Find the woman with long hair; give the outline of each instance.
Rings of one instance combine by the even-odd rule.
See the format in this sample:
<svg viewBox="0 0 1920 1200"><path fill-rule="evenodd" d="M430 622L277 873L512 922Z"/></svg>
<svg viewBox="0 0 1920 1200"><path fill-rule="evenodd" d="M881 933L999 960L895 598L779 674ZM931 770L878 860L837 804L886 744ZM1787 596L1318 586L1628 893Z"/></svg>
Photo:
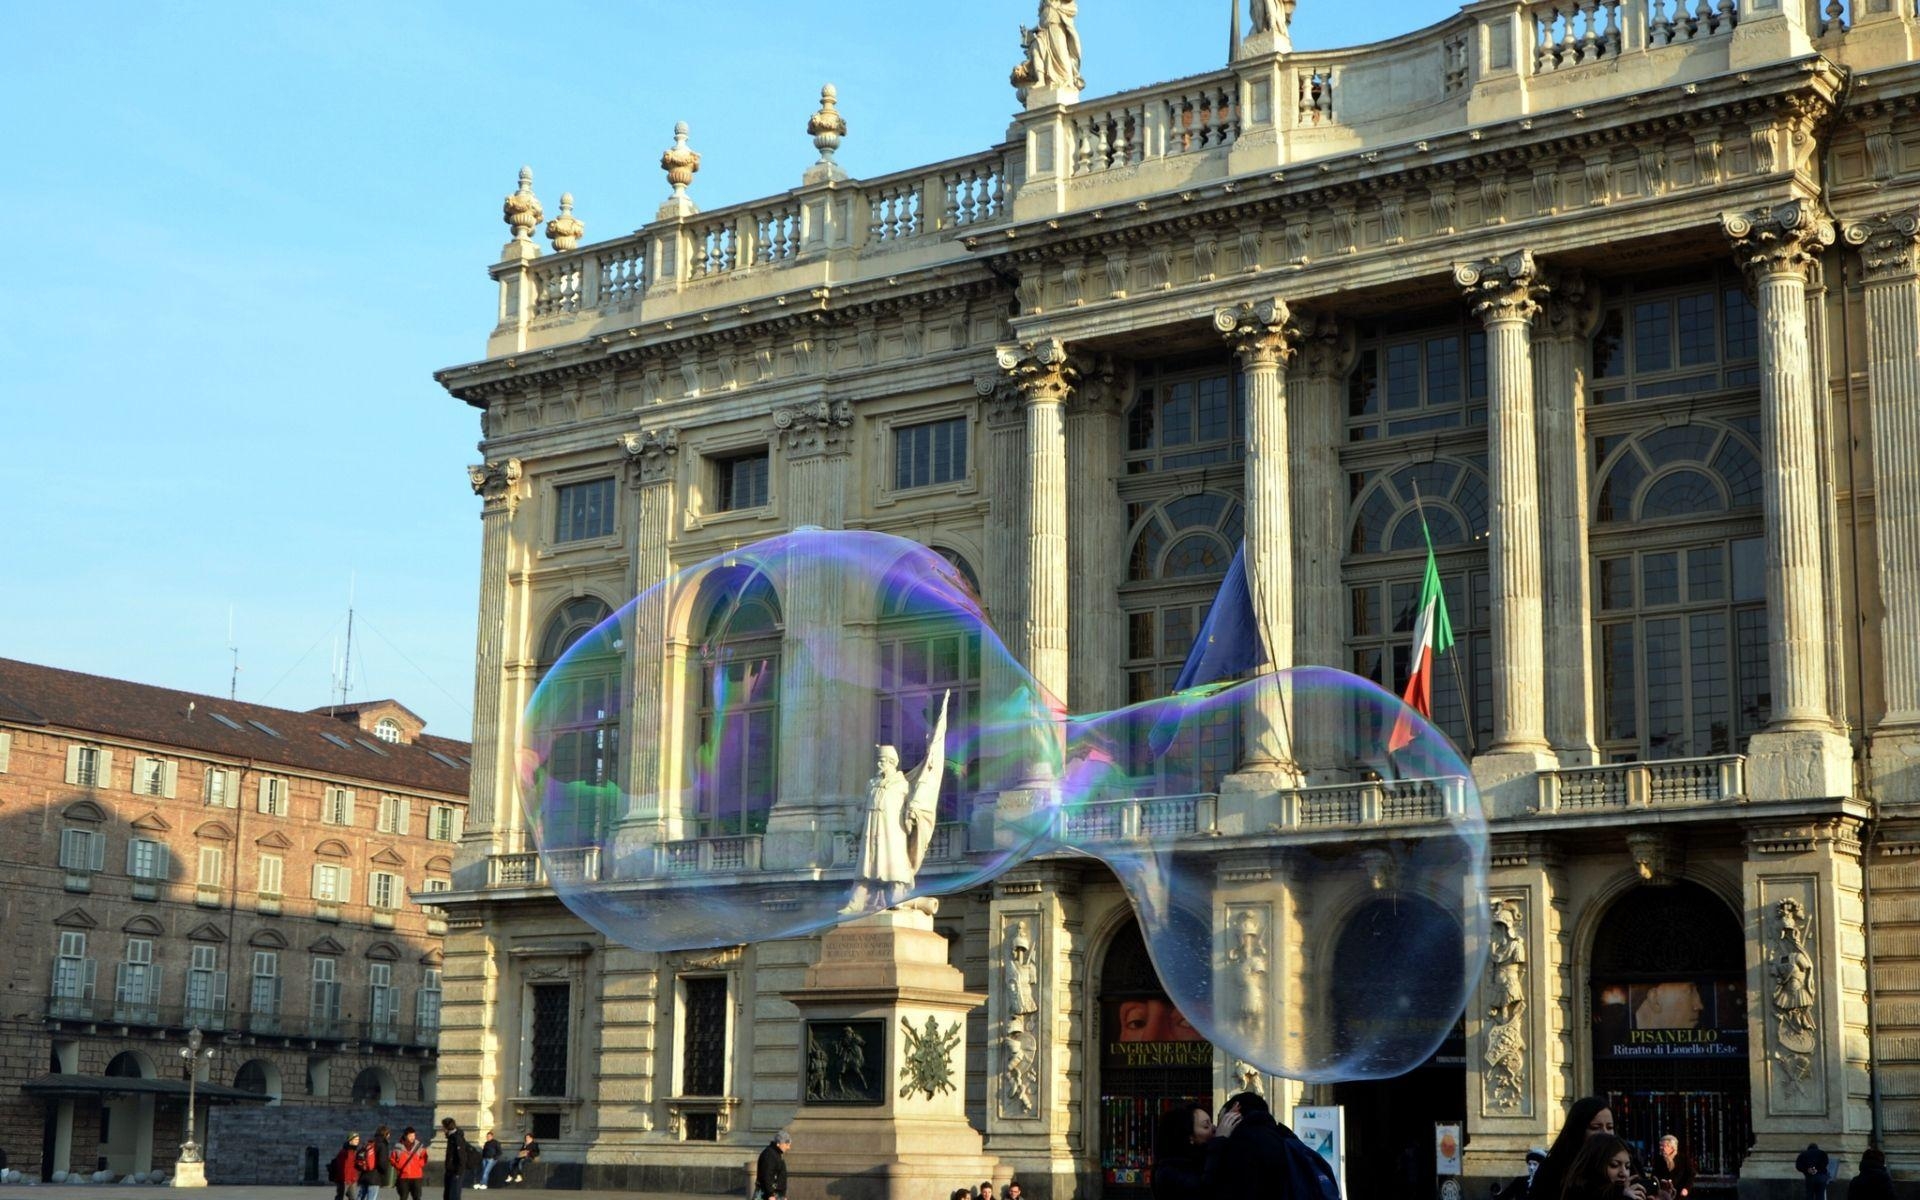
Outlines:
<svg viewBox="0 0 1920 1200"><path fill-rule="evenodd" d="M1570 1108L1564 1125L1549 1150L1547 1159L1534 1175L1527 1195L1537 1200L1558 1200L1573 1161L1589 1136L1613 1133L1613 1120L1607 1097L1589 1096L1576 1101Z"/></svg>
<svg viewBox="0 0 1920 1200"><path fill-rule="evenodd" d="M1152 1189L1155 1200L1205 1200L1205 1150L1215 1131L1210 1110L1204 1105L1189 1100L1162 1113L1157 1127L1152 1160Z"/></svg>
<svg viewBox="0 0 1920 1200"><path fill-rule="evenodd" d="M1624 1141L1610 1133L1600 1133L1587 1137L1570 1166L1560 1200L1652 1200L1643 1185L1634 1178L1633 1151Z"/></svg>

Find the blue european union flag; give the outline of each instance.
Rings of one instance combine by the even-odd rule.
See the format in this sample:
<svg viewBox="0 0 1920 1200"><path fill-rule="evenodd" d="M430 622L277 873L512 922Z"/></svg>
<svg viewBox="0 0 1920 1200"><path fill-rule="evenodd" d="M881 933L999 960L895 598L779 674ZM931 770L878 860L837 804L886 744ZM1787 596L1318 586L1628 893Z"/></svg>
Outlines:
<svg viewBox="0 0 1920 1200"><path fill-rule="evenodd" d="M1230 679L1269 661L1254 612L1250 588L1244 568L1244 544L1238 549L1175 684L1175 692Z"/></svg>

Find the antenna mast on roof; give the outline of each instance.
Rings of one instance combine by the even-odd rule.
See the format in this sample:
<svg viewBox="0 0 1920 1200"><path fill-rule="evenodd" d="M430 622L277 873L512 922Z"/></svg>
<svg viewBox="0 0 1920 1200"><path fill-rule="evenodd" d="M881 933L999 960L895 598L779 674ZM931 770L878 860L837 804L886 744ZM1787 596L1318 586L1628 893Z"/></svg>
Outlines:
<svg viewBox="0 0 1920 1200"><path fill-rule="evenodd" d="M335 704L331 706L329 715L334 715L333 707L344 707L347 703L351 685L351 662L354 610L354 595L357 573L350 573L349 598L346 633L345 649L336 683L338 694Z"/></svg>
<svg viewBox="0 0 1920 1200"><path fill-rule="evenodd" d="M237 700L237 682L240 671L239 654L235 634L234 611L233 605L229 605L229 615L228 648L232 657L232 663L230 683L230 700Z"/></svg>

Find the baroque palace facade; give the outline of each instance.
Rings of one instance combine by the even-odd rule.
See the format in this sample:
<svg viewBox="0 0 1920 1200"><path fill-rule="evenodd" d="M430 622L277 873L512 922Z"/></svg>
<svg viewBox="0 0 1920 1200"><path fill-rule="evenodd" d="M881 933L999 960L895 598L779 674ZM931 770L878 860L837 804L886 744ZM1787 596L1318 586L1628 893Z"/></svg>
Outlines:
<svg viewBox="0 0 1920 1200"><path fill-rule="evenodd" d="M588 243L568 196L546 230L528 171L512 197L487 358L438 377L484 415L480 634L471 809L450 895L440 1104L469 1124L534 1131L553 1183L737 1186L740 1164L796 1113L804 1077L793 991L819 951L810 939L662 955L607 944L552 898L547 870L597 871L593 853L542 865L517 807L519 715L544 670L611 609L681 567L798 525L885 530L935 547L961 567L1018 659L1077 713L1165 693L1242 538L1281 663L1337 665L1398 690L1430 526L1459 642L1437 677L1436 721L1470 757L1490 821L1495 954L1454 1039L1401 1080L1308 1086L1255 1078L1278 1102L1343 1105L1354 1196L1411 1195L1433 1186L1434 1122L1464 1123L1469 1191L1520 1174L1576 1095L1606 1091L1630 1139L1675 1133L1708 1175L1746 1195L1790 1194L1794 1153L1815 1139L1849 1164L1876 1139L1903 1175L1920 1166L1920 488L1920 68L1913 11L1873 0L1494 0L1400 38L1341 50L1293 51L1281 6L1256 1L1224 70L1097 99L1081 97L1072 11L1047 2L1016 78L1023 106L1005 143L973 156L858 180L833 159L848 129L830 90L808 126L821 155L792 192L701 211L686 128L661 160L674 192L639 234ZM1252 1076L1193 1037L1160 993L1127 902L1105 867L1072 858L1036 861L941 904L935 920L981 1006L967 1031L967 1112L1031 1196L1140 1196L1150 1119L1165 1097L1219 1098ZM713 660L781 668L781 596L747 643L710 655L697 614L619 674L622 719L584 698L569 719L606 751L583 771L685 799L659 826L661 871L754 872L763 836L719 796L685 786ZM812 817L821 872L849 872L839 835L858 826L864 776L817 763L816 729L772 712L724 780ZM1137 837L1146 803L1160 824L1203 837L1236 759L1231 746L1143 777L1139 795L1089 807L1067 839ZM1399 783L1328 779L1299 788L1270 834L1394 838ZM994 842L993 796L952 797L927 871L956 870ZM1032 1057L1009 1053L1006 975L1032 961L1042 1016ZM875 742L881 711L835 713L836 739ZM955 661L934 684L970 698L995 684ZM1290 954L1365 953L1361 934Z"/></svg>

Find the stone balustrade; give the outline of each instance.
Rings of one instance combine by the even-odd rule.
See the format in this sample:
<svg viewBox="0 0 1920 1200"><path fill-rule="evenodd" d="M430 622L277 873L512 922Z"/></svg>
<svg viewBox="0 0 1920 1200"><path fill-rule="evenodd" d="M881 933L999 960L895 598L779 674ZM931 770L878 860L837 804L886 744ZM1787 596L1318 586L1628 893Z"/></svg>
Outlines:
<svg viewBox="0 0 1920 1200"><path fill-rule="evenodd" d="M1744 755L1670 759L1542 771L1537 776L1539 813L1572 813L1683 805L1702 805L1744 801L1746 794Z"/></svg>
<svg viewBox="0 0 1920 1200"><path fill-rule="evenodd" d="M1215 831L1218 797L1212 793L1161 797L1134 797L1094 800L1061 809L1057 817L1057 838L1065 844L1075 845L1175 838L1210 834Z"/></svg>
<svg viewBox="0 0 1920 1200"><path fill-rule="evenodd" d="M761 864L762 837L758 835L735 835L660 842L655 847L655 876L670 876L759 869Z"/></svg>
<svg viewBox="0 0 1920 1200"><path fill-rule="evenodd" d="M535 851L495 854L488 859L488 886L499 888L528 888L548 886L556 880L563 882L591 882L600 879L600 850L597 846L554 851L544 856Z"/></svg>

